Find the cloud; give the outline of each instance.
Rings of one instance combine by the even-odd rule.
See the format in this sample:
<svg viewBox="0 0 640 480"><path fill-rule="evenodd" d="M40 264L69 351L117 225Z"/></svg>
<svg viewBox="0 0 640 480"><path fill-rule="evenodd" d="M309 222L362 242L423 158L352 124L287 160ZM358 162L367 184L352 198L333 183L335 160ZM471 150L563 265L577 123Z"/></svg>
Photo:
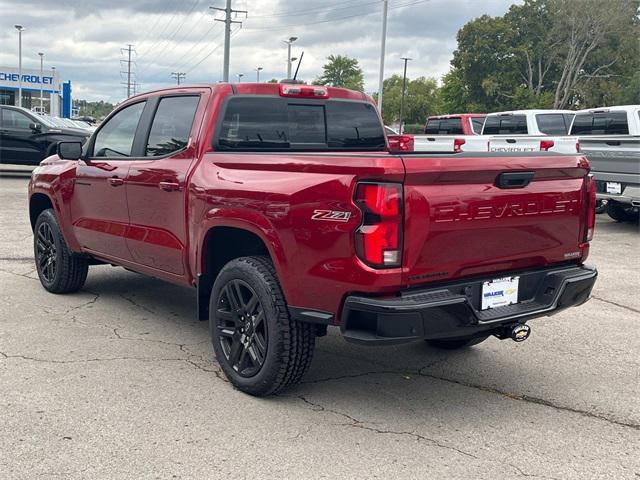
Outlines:
<svg viewBox="0 0 640 480"><path fill-rule="evenodd" d="M72 80L75 98L121 101L125 93L120 72L123 68L121 49L133 43L136 78L142 90L170 84L172 71L187 72L187 83L217 82L222 78L223 32L222 13L209 9L210 5L224 7L224 0L64 0L53 2L46 0L30 0L26 9L22 0L0 0L0 65L17 66L17 34L12 25L20 22L26 28L23 34L23 65L28 68L39 67L38 51L45 52L45 66L56 65L63 78ZM282 78L286 75L286 45L281 41L291 36L300 37L293 45L293 55L297 57L304 51L304 59L299 76L309 81L319 76L326 58L329 54L342 54L357 58L365 73L365 89L370 93L377 89L379 62L382 1L378 0L233 0L233 8L248 11L247 19L240 15L235 19L243 24L234 24L231 55L231 77L243 72L245 81L255 80L255 69L262 66L261 79ZM389 10L385 68L386 77L402 71L401 56L408 55L412 58L408 71L410 77L424 76L439 78L448 71L457 32L466 22L482 14L503 15L513 1L507 0L389 0Z"/></svg>

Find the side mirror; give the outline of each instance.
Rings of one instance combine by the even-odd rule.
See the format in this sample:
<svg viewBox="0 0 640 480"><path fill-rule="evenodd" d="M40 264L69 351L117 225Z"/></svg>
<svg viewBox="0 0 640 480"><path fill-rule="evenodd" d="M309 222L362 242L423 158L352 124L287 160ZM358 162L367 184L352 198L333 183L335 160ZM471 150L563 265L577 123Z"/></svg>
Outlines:
<svg viewBox="0 0 640 480"><path fill-rule="evenodd" d="M71 160L79 160L82 155L82 142L58 142L57 147L57 154L60 159Z"/></svg>
<svg viewBox="0 0 640 480"><path fill-rule="evenodd" d="M33 131L36 132L40 132L42 129L42 127L40 123L36 123L34 122L29 124L29 128Z"/></svg>

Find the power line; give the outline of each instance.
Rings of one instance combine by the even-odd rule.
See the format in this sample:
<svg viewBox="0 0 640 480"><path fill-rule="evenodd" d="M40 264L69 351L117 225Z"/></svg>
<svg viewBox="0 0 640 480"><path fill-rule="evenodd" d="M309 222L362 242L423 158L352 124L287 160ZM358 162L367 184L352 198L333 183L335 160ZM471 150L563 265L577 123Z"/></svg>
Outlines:
<svg viewBox="0 0 640 480"><path fill-rule="evenodd" d="M312 25L335 22L355 18L360 18L374 14L379 14L375 11L363 14L362 13L335 18L311 22L296 24L290 24L278 26L261 28L256 28L249 27L244 30L251 31L273 31L289 29L293 27L307 26ZM431 0L416 0L411 2L397 5L389 7L389 11L427 2ZM253 18L252 16L249 20Z"/></svg>
<svg viewBox="0 0 640 480"><path fill-rule="evenodd" d="M145 72L155 59L162 55L164 55L168 52L162 50L160 47L166 45L171 41L186 22L189 17L195 8L200 2L202 0L195 0L188 12L184 15L184 19L180 23L172 32L168 37L161 40L157 45L159 50L158 54L149 61L145 62L145 66L141 74Z"/></svg>
<svg viewBox="0 0 640 480"><path fill-rule="evenodd" d="M138 48L142 45L150 38L151 34L157 26L165 13L169 10L169 8L172 4L171 2L167 2L164 7L160 12L156 12L157 17L154 23L146 32L143 38L138 43ZM183 0L178 0L177 4Z"/></svg>
<svg viewBox="0 0 640 480"><path fill-rule="evenodd" d="M345 2L341 2L320 7L310 8L309 9L292 11L284 13L278 13L262 15L252 15L251 19L262 18L268 18L285 17L294 16L307 15L311 12L320 12L320 13L324 10L330 11L337 10L353 8L358 7L375 4L379 3L379 0L374 1L370 1L370 0L365 3L359 3L345 6Z"/></svg>
<svg viewBox="0 0 640 480"><path fill-rule="evenodd" d="M189 69L186 73L188 74L191 72L201 64L214 53L224 44L220 43L222 44L217 45L213 50L198 62ZM231 37L232 38L239 32L242 27L238 27L235 31L231 32L230 38Z"/></svg>

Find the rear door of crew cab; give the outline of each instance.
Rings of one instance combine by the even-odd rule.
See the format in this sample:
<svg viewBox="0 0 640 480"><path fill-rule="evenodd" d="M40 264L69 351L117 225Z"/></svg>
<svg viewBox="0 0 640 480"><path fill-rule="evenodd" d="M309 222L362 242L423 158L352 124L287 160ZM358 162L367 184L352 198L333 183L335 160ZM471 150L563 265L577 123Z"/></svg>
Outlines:
<svg viewBox="0 0 640 480"><path fill-rule="evenodd" d="M75 181L70 200L73 229L77 239L83 248L93 253L117 259L130 260L130 256L125 239L129 223L125 185L132 159L137 155L135 141L142 117L147 107L147 101L141 101L127 105L112 115L103 123L89 142L84 158L78 161Z"/></svg>
<svg viewBox="0 0 640 480"><path fill-rule="evenodd" d="M190 166L196 155L197 132L193 132L196 115L200 118L204 112L206 91L189 90L189 93L160 96L149 100L149 109L141 139L142 154L131 163L126 186L130 224L129 233L126 240L133 261L150 268L177 275L185 274L184 251L187 237L185 216L186 212L186 179Z"/></svg>

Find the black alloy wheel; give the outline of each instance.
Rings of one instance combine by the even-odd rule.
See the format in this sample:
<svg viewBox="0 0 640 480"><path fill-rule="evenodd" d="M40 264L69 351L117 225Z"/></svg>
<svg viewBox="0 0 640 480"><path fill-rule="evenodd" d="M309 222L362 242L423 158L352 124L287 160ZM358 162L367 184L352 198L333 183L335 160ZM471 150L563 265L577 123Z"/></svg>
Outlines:
<svg viewBox="0 0 640 480"><path fill-rule="evenodd" d="M43 278L48 283L53 283L56 277L58 259L54 236L51 228L48 223L42 223L38 226L36 241L36 259L39 269L39 271Z"/></svg>
<svg viewBox="0 0 640 480"><path fill-rule="evenodd" d="M264 310L256 292L248 283L239 279L231 279L221 290L217 304L217 325L219 342L223 353L230 366L241 376L246 378L255 376L260 370L264 364L268 347L268 328Z"/></svg>

